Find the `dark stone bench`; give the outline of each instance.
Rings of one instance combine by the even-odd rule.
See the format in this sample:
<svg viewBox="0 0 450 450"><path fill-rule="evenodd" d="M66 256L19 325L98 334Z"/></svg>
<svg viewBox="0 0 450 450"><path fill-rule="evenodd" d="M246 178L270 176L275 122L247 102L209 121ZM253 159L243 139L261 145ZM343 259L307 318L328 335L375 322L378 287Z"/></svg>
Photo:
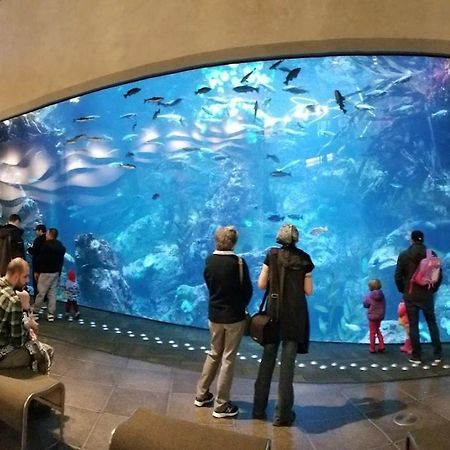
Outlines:
<svg viewBox="0 0 450 450"><path fill-rule="evenodd" d="M21 433L21 449L25 450L27 445L28 410L31 402L36 401L60 412L60 440L62 440L63 434L65 390L64 384L60 382L48 375L43 375L37 374L28 369L2 369L0 372L0 420Z"/></svg>
<svg viewBox="0 0 450 450"><path fill-rule="evenodd" d="M159 449L170 450L174 449L193 450L222 450L226 448L234 450L271 450L271 441L265 438L242 434L205 425L158 415L147 409L139 408L129 419L117 426L112 435L109 450L138 450Z"/></svg>

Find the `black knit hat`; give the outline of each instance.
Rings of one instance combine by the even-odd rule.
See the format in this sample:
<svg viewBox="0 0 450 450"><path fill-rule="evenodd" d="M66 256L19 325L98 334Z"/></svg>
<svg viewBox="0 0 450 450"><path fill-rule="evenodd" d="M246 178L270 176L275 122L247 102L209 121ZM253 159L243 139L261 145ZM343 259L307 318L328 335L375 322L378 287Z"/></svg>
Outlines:
<svg viewBox="0 0 450 450"><path fill-rule="evenodd" d="M415 242L423 242L424 240L424 235L422 231L418 230L413 230L411 234L411 240Z"/></svg>

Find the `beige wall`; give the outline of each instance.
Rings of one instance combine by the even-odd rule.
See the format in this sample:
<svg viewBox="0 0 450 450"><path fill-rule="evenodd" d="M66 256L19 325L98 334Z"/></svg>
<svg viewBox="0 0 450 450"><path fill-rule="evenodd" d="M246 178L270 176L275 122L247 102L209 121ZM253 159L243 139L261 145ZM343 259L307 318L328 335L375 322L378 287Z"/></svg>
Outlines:
<svg viewBox="0 0 450 450"><path fill-rule="evenodd" d="M0 120L61 99L124 80L198 65L242 59L334 52L381 51L437 53L450 55L450 0L445 0L0 0Z"/></svg>

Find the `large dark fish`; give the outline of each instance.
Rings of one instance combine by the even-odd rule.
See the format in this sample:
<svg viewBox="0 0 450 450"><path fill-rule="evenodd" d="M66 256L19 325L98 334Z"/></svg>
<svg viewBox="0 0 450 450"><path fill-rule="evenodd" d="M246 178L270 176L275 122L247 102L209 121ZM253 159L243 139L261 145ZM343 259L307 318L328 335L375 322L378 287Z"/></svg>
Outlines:
<svg viewBox="0 0 450 450"><path fill-rule="evenodd" d="M290 81L294 80L299 74L301 70L301 68L297 68L290 70L287 75L284 82L282 82L286 85L288 85Z"/></svg>
<svg viewBox="0 0 450 450"><path fill-rule="evenodd" d="M136 165L129 163L121 163L118 165L124 169L130 170L134 170L138 167Z"/></svg>
<svg viewBox="0 0 450 450"><path fill-rule="evenodd" d="M282 177L291 176L291 174L290 172L286 172L281 170L275 170L277 171L273 171L271 174L272 177Z"/></svg>
<svg viewBox="0 0 450 450"><path fill-rule="evenodd" d="M141 91L141 89L139 88L132 88L126 92L123 96L126 98L130 96L134 95Z"/></svg>
<svg viewBox="0 0 450 450"><path fill-rule="evenodd" d="M255 92L259 92L259 88L246 85L241 85L243 86L237 86L232 89L235 91L241 93Z"/></svg>
<svg viewBox="0 0 450 450"><path fill-rule="evenodd" d="M336 103L337 103L339 107L343 112L344 114L348 111L345 108L345 97L343 96L342 95L339 90L335 90L334 92L335 96Z"/></svg>
<svg viewBox="0 0 450 450"><path fill-rule="evenodd" d="M202 87L195 91L195 93L196 95L203 94L210 92L212 89L209 87L205 87L207 86L203 87Z"/></svg>
<svg viewBox="0 0 450 450"><path fill-rule="evenodd" d="M95 115L87 115L89 116L84 116L73 119L74 122L83 122L92 121L97 119L101 116Z"/></svg>
<svg viewBox="0 0 450 450"><path fill-rule="evenodd" d="M282 89L285 91L294 94L303 94L308 93L308 90L295 86L288 86Z"/></svg>
<svg viewBox="0 0 450 450"><path fill-rule="evenodd" d="M272 214L274 215L270 215L266 218L270 221L275 222L280 222L284 220L284 216L281 216L277 214Z"/></svg>
<svg viewBox="0 0 450 450"><path fill-rule="evenodd" d="M269 68L269 70L276 70L278 67L284 60L280 60L272 64Z"/></svg>
<svg viewBox="0 0 450 450"><path fill-rule="evenodd" d="M241 79L241 83L245 83L248 82L248 78L254 73L256 69L254 69L248 73Z"/></svg>
<svg viewBox="0 0 450 450"><path fill-rule="evenodd" d="M276 163L280 163L280 161L278 157L274 154L267 154L266 157L266 159L270 159L274 161Z"/></svg>
<svg viewBox="0 0 450 450"><path fill-rule="evenodd" d="M158 103L160 105L166 107L171 107L176 105L182 101L182 98L178 98L168 102L162 102L162 101Z"/></svg>
<svg viewBox="0 0 450 450"><path fill-rule="evenodd" d="M256 119L257 113L259 108L258 101L255 101L254 108L254 116Z"/></svg>
<svg viewBox="0 0 450 450"><path fill-rule="evenodd" d="M158 116L160 113L160 109L159 109L155 111L152 117L153 120L155 120Z"/></svg>
<svg viewBox="0 0 450 450"><path fill-rule="evenodd" d="M138 115L135 113L128 113L121 115L120 118L125 118L127 119L136 117Z"/></svg>
<svg viewBox="0 0 450 450"><path fill-rule="evenodd" d="M144 99L144 103L155 103L160 104L161 101L164 100L164 97L158 96L154 96L149 98Z"/></svg>
<svg viewBox="0 0 450 450"><path fill-rule="evenodd" d="M87 136L84 134L80 134L78 135L77 135L72 138L65 141L65 144L74 144L79 140Z"/></svg>

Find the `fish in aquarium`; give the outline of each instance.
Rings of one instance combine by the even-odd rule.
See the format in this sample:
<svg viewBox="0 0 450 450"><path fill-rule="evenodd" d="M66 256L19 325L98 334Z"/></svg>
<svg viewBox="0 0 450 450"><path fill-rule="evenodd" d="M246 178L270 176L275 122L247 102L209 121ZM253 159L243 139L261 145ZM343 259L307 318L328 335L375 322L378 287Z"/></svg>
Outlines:
<svg viewBox="0 0 450 450"><path fill-rule="evenodd" d="M381 278L387 298L397 296L392 272L410 229L424 229L428 244L445 260L450 252L450 157L447 151L450 125L450 59L413 55L345 55L251 61L196 68L130 82L85 94L0 122L0 201L1 223L13 212L25 216L25 238L32 239L36 222L58 228L78 271L84 304L132 315L207 328L207 299L202 276L204 257L214 249L213 235L217 225L234 224L241 234L236 252L244 254L252 273L259 271L267 248L273 245L275 229L284 221L293 221L300 229L302 245L317 265L317 282L311 310L311 335L314 340L359 342L364 336L366 326L360 300L367 277ZM449 264L444 265L444 282L436 298L437 314L448 316ZM442 326L443 340L450 340L450 326ZM396 321L395 312L388 307L387 321ZM105 286L111 302L98 295ZM256 297L250 306L258 306Z"/></svg>

